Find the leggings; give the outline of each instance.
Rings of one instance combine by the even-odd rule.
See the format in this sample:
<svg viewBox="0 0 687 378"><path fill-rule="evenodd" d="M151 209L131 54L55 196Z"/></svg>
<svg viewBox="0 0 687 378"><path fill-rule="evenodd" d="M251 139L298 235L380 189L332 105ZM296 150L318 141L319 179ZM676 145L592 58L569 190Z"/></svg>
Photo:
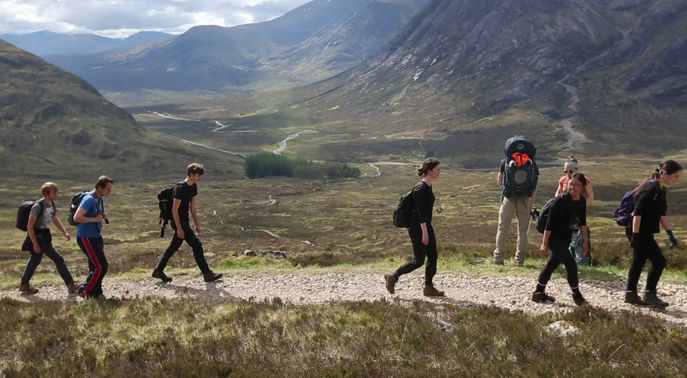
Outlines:
<svg viewBox="0 0 687 378"><path fill-rule="evenodd" d="M422 242L422 230L419 224L415 224L410 227L408 231L413 247L414 258L410 261L402 266L394 273L396 277L409 273L421 267L427 258L427 262L425 270L425 286L432 286L432 280L436 272L438 255L434 231L432 225L428 223L427 228L429 235L429 243L426 247Z"/></svg>
<svg viewBox="0 0 687 378"><path fill-rule="evenodd" d="M551 250L548 261L540 273L538 280L538 283L545 286L548 282L552 274L559 265L563 263L566 269L568 282L571 288L578 288L578 271L575 259L569 250L570 242L565 242L551 237L549 244Z"/></svg>

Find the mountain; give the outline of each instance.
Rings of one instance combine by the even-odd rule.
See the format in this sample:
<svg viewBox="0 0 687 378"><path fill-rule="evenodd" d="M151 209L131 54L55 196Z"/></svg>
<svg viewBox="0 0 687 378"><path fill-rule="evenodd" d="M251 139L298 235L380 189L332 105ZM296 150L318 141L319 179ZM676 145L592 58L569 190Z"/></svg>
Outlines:
<svg viewBox="0 0 687 378"><path fill-rule="evenodd" d="M219 159L202 151L194 151L162 136L146 130L139 126L132 116L106 100L87 82L44 61L38 57L0 40L0 154L0 164L4 175L43 178L49 177L88 178L103 172L116 172L118 177L154 177L164 175L168 172L182 172L188 162L197 159ZM222 171L229 172L231 159L217 164Z"/></svg>
<svg viewBox="0 0 687 378"><path fill-rule="evenodd" d="M50 57L50 61L84 78L101 90L122 91L150 88L170 90L219 90L235 87L258 87L309 83L326 78L356 65L375 53L394 36L427 0L315 0L271 21L234 27L203 26L195 27L172 39L147 47L106 53L85 57Z"/></svg>
<svg viewBox="0 0 687 378"><path fill-rule="evenodd" d="M482 155L499 156L505 138L519 132L537 141L546 157L553 158L569 152L596 153L647 153L657 156L687 147L684 125L687 115L687 0L523 0L519 1L497 0L431 0L382 52L344 73L303 89L301 95L310 99L305 103L323 122L340 117L351 117L355 120L346 130L379 139L374 147L363 140L355 145L365 148L401 153L418 144L438 155L461 155L466 166L483 164ZM334 148L350 151L351 145L337 144ZM351 160L361 156L344 156Z"/></svg>
<svg viewBox="0 0 687 378"><path fill-rule="evenodd" d="M46 31L40 31L27 34L8 34L0 35L0 39L4 40L20 48L42 57L53 55L85 55L132 47L138 45L147 44L160 41L171 38L172 35L159 32L139 32L126 38L109 38L91 34L71 34L57 33Z"/></svg>

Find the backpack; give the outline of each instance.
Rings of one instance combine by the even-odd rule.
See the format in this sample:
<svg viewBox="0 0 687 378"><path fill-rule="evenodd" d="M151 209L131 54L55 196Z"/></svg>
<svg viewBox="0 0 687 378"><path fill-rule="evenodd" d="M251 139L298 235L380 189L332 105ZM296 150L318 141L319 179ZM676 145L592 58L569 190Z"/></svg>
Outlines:
<svg viewBox="0 0 687 378"><path fill-rule="evenodd" d="M536 155L536 148L531 142L520 136L515 136L507 140L504 147L505 159L503 189L503 193L506 198L523 197L530 197L535 190L538 182L537 166L534 158Z"/></svg>
<svg viewBox="0 0 687 378"><path fill-rule="evenodd" d="M413 190L412 190L401 196L399 200L396 208L393 214L393 222L394 226L404 228L410 227L416 213L416 209L414 207L413 194Z"/></svg>
<svg viewBox="0 0 687 378"><path fill-rule="evenodd" d="M40 212L38 216L40 218L44 210L44 206L41 200L29 200L25 201L19 206L17 211L16 226L19 230L26 231L28 230L28 222L32 208L35 203L41 203L41 208Z"/></svg>
<svg viewBox="0 0 687 378"><path fill-rule="evenodd" d="M164 237L166 227L169 222L173 220L172 208L173 206L173 192L178 183L170 185L164 188L157 194L159 209L160 209L159 218L159 225L161 226L160 237Z"/></svg>
<svg viewBox="0 0 687 378"><path fill-rule="evenodd" d="M554 197L547 201L541 210L535 224L537 231L543 234L545 231L548 220L550 215L551 209L555 202L561 197Z"/></svg>
<svg viewBox="0 0 687 378"><path fill-rule="evenodd" d="M88 194L92 194L94 193L95 192L92 190L79 192L73 195L70 201L68 212L67 220L69 224L76 227L79 223L74 220L74 216L79 207L80 204L84 196Z"/></svg>
<svg viewBox="0 0 687 378"><path fill-rule="evenodd" d="M631 225L634 210L635 206L634 197L635 190L632 190L625 193L622 198L619 204L614 212L613 218L619 226L623 226L626 227ZM651 180L648 183L658 184L655 180Z"/></svg>

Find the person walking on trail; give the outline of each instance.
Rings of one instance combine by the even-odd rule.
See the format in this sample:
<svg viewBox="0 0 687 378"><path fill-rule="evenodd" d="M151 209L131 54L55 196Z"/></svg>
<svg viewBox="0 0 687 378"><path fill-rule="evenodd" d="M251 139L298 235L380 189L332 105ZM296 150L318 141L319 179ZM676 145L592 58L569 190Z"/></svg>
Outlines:
<svg viewBox="0 0 687 378"><path fill-rule="evenodd" d="M507 140L504 149L506 156L501 162L499 172L497 176L497 185L503 189L499 214L493 263L497 265L504 265L507 239L512 220L515 216L517 220L518 235L516 247L515 260L516 265L522 266L527 255L528 235L530 216L535 202L539 171L534 158L536 154L536 148L531 142L520 136L515 136Z"/></svg>
<svg viewBox="0 0 687 378"><path fill-rule="evenodd" d="M70 235L56 214L58 214L55 202L58 196L58 188L56 184L51 182L45 182L41 188L43 198L35 202L31 208L27 226L27 238L22 249L30 251L31 255L21 279L20 290L22 293L31 295L37 293L38 289L33 288L29 283L34 274L44 255L51 259L54 263L57 270L68 289L68 294L76 294L77 287L65 263L64 259L52 245L52 237L50 227L53 222L69 242Z"/></svg>
<svg viewBox="0 0 687 378"><path fill-rule="evenodd" d="M576 261L569 251L570 240L572 236L573 228L579 228L586 248L588 233L586 222L586 201L582 194L587 181L585 176L579 172L573 174L568 184L568 192L555 200L551 207L546 225L540 250L544 253L549 253L549 259L540 273L535 291L532 295L532 301L539 303L550 303L555 301L554 297L546 294L545 289L551 275L562 262L567 272L567 280L572 292L572 297L576 305L581 306L587 303L580 291L578 285L579 281Z"/></svg>
<svg viewBox="0 0 687 378"><path fill-rule="evenodd" d="M588 241L589 245L587 249L588 254L584 254L584 248L581 237L580 230L576 228L573 232L570 247L570 252L575 256L576 262L580 265L591 265L591 230L589 233ZM578 161L575 157L571 155L564 164L564 174L559 180L557 189L554 197L560 197L568 192L568 184L573 174L579 171ZM594 195L593 186L589 176L585 176L587 180L584 191L582 194L586 201L587 209L589 209L594 199Z"/></svg>
<svg viewBox="0 0 687 378"><path fill-rule="evenodd" d="M201 180L205 171L204 166L198 163L193 163L187 166L187 176L185 180L175 185L173 192L173 199L172 210L173 222L170 224L175 232L169 246L163 254L160 259L152 274L152 278L157 278L165 282L171 282L172 278L168 276L164 273L167 263L185 241L192 248L195 261L201 272L205 282L211 282L220 279L223 275L220 273L214 273L209 267L204 255L203 247L201 242L198 238L201 232L200 223L197 216L196 197L198 192L197 185ZM194 221L194 229L190 228L189 211Z"/></svg>
<svg viewBox="0 0 687 378"><path fill-rule="evenodd" d="M670 304L657 297L657 285L666 264L666 260L653 235L658 233L661 225L666 230L672 247L679 244L672 230L672 226L667 216L667 193L666 186L671 186L677 182L682 172L682 166L673 160L666 160L653 173L650 179L645 180L635 191L635 206L631 226L630 242L633 253L632 261L629 269L627 285L624 302L637 305L649 305L655 308L665 308ZM647 277L643 299L637 293L637 285L646 260L650 261L652 265Z"/></svg>
<svg viewBox="0 0 687 378"><path fill-rule="evenodd" d="M414 208L414 217L408 230L413 249L413 259L400 267L393 273L384 275L387 289L392 295L395 291L395 285L401 276L420 268L426 261L423 295L428 296L443 296L444 292L434 288L433 279L436 273L438 256L435 233L432 224L432 216L435 199L433 192L433 183L439 178L441 171L440 161L430 158L423 162L422 166L417 171L422 180L412 189L412 197Z"/></svg>
<svg viewBox="0 0 687 378"><path fill-rule="evenodd" d="M109 266L104 250L104 245L102 234L103 221L109 222L104 207L104 197L110 196L114 182L110 177L103 175L98 178L94 190L85 194L82 198L74 215L74 220L77 224L77 243L82 251L88 257L89 273L85 282L78 289L78 294L85 298L103 298L102 283Z"/></svg>

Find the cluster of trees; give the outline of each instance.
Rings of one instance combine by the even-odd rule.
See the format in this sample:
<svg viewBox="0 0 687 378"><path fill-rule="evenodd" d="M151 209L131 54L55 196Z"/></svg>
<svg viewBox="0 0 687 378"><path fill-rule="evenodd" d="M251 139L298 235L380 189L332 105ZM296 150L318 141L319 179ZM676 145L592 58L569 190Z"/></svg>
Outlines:
<svg viewBox="0 0 687 378"><path fill-rule="evenodd" d="M280 176L306 178L310 179L327 178L355 178L360 176L360 169L346 165L348 164L326 163L316 163L301 159L292 159L287 157L266 152L251 155L247 158L244 165L245 172L248 177L252 179L273 176Z"/></svg>

